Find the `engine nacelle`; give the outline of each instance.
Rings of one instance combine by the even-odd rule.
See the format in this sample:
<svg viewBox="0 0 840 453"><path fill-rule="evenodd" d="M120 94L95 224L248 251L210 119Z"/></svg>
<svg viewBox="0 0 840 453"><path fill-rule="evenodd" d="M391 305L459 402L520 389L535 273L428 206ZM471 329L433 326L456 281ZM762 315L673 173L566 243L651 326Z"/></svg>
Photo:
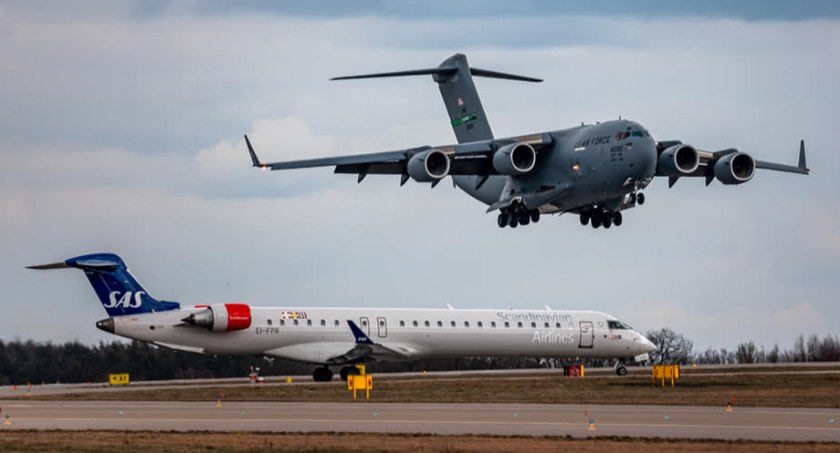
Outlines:
<svg viewBox="0 0 840 453"><path fill-rule="evenodd" d="M714 175L722 184L729 185L741 184L752 179L755 171L755 161L749 154L738 152L724 156L717 160L714 166Z"/></svg>
<svg viewBox="0 0 840 453"><path fill-rule="evenodd" d="M529 172L534 168L536 161L536 153L533 147L526 143L514 143L503 146L493 154L493 164L494 168L499 174L511 176L517 176L525 174Z"/></svg>
<svg viewBox="0 0 840 453"><path fill-rule="evenodd" d="M415 154L408 162L407 167L408 174L417 182L433 182L442 179L448 175L450 168L450 162L449 158L443 151L436 149L432 149Z"/></svg>
<svg viewBox="0 0 840 453"><path fill-rule="evenodd" d="M657 168L658 172L666 176L677 177L689 175L696 171L700 163L699 155L695 148L690 145L684 144L678 144L667 148L661 153L658 159Z"/></svg>
<svg viewBox="0 0 840 453"><path fill-rule="evenodd" d="M218 304L212 305L201 311L194 313L183 319L185 323L197 326L205 327L214 332L221 332L241 330L249 328L252 321L250 308L247 304L235 303L228 303L226 304Z"/></svg>

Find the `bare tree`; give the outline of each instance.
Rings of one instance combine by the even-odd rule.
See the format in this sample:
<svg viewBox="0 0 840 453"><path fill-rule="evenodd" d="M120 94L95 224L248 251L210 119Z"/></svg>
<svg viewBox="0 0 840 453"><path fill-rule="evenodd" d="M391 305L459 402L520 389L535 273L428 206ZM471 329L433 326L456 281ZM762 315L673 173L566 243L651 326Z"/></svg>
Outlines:
<svg viewBox="0 0 840 453"><path fill-rule="evenodd" d="M656 331L648 331L645 336L657 346L657 350L650 354L652 363L658 364L687 363L692 354L693 342L687 339L682 335L669 328L663 328Z"/></svg>
<svg viewBox="0 0 840 453"><path fill-rule="evenodd" d="M758 355L756 347L753 341L750 341L746 343L740 343L737 347L735 354L738 363L749 364L757 362Z"/></svg>

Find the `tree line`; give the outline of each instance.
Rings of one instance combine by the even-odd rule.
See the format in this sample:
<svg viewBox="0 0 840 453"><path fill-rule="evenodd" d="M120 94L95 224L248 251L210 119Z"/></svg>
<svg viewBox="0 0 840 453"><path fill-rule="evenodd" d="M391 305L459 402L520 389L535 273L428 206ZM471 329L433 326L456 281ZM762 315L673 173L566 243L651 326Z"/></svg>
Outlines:
<svg viewBox="0 0 840 453"><path fill-rule="evenodd" d="M105 382L109 373L129 373L132 380L148 380L247 377L251 367L260 367L263 375L299 375L312 373L312 365L278 359L267 359L260 357L235 357L206 355L176 351L137 341L129 342L118 341L88 345L77 342L58 344L31 341L0 341L0 385L22 385L27 383L82 382ZM659 349L651 355L650 363L715 364L840 361L840 341L837 336L799 336L791 349L782 350L776 345L769 350L755 345L752 341L739 344L734 350L708 348L703 351L694 351L692 342L671 329L665 328L645 334ZM465 357L461 358L439 358L397 362L380 362L369 365L374 371L385 372L547 368L559 368L566 364L582 363L587 366L608 366L613 361L592 359L582 361L575 358L493 357Z"/></svg>

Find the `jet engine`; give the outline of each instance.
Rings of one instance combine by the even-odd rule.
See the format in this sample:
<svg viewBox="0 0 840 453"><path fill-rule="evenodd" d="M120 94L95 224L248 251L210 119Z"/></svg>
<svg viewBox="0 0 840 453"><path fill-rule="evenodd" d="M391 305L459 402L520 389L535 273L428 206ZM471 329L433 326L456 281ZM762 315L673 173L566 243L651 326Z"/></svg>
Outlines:
<svg viewBox="0 0 840 453"><path fill-rule="evenodd" d="M755 169L755 161L751 156L745 153L738 152L729 154L718 159L714 166L714 175L720 182L726 185L733 185L743 183L749 181L753 177Z"/></svg>
<svg viewBox="0 0 840 453"><path fill-rule="evenodd" d="M526 143L514 143L503 146L493 154L493 168L500 174L510 176L519 176L527 173L534 168L536 160L536 153L533 147Z"/></svg>
<svg viewBox="0 0 840 453"><path fill-rule="evenodd" d="M696 171L700 163L699 155L695 148L690 145L684 144L678 144L667 148L661 153L658 159L657 169L660 174L673 177L677 177L689 175Z"/></svg>
<svg viewBox="0 0 840 453"><path fill-rule="evenodd" d="M247 329L251 324L251 312L250 307L246 304L234 303L212 305L201 311L194 313L183 319L183 322L192 325L205 327L214 332L221 332Z"/></svg>
<svg viewBox="0 0 840 453"><path fill-rule="evenodd" d="M450 168L450 162L449 158L443 151L436 149L432 149L415 154L408 162L407 167L408 174L417 182L433 182L442 179L448 175Z"/></svg>

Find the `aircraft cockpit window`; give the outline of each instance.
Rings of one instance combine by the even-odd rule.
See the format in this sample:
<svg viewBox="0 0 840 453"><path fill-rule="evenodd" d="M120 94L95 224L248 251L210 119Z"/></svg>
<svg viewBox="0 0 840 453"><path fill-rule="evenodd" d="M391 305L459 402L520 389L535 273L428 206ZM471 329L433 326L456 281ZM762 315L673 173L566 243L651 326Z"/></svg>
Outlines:
<svg viewBox="0 0 840 453"><path fill-rule="evenodd" d="M643 137L645 136L643 132L641 131L632 131L631 134L632 137Z"/></svg>
<svg viewBox="0 0 840 453"><path fill-rule="evenodd" d="M627 325L619 321L615 320L610 320L606 323L608 324L608 328L612 330L630 330L631 328Z"/></svg>
<svg viewBox="0 0 840 453"><path fill-rule="evenodd" d="M615 137L615 141L621 141L629 137L630 137L631 133L628 131L621 131L616 133Z"/></svg>

